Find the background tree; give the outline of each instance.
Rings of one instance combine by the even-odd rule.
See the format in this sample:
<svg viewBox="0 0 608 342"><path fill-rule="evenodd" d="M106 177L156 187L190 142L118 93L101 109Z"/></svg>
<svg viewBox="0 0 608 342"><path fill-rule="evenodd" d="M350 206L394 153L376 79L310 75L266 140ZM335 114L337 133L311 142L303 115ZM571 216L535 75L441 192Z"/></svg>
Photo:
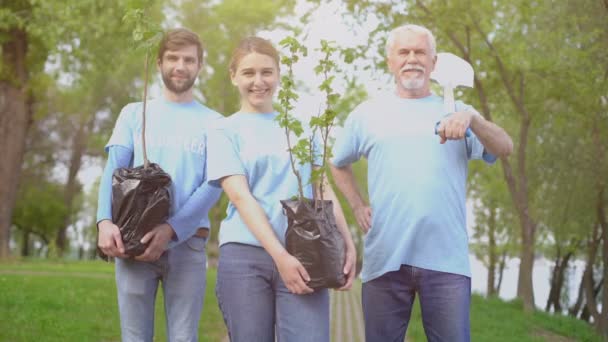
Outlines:
<svg viewBox="0 0 608 342"><path fill-rule="evenodd" d="M2 63L0 67L0 93L2 113L0 120L0 144L5 161L0 169L0 258L7 257L9 252L10 226L16 191L18 187L28 130L32 123L50 113L61 114L73 128L64 132L71 133L62 143L69 151L61 156L68 155L66 165L68 175L64 192L61 197L68 210L68 217L72 212L73 200L79 189L76 177L88 144L88 135L98 129L95 114L103 115L104 111L112 110L113 100L122 100L124 105L125 96L135 85L132 77L134 68L128 62L133 54L128 43L130 27L120 22L124 13L133 6L155 8L152 1L119 1L109 4L86 0L80 1L68 0L45 2L20 0L11 2L1 8L0 42L2 46ZM61 251L65 248L65 229L70 222L66 216L56 239ZM53 94L47 94L47 89L54 89ZM117 59L125 64L116 63ZM110 100L111 95L118 95Z"/></svg>

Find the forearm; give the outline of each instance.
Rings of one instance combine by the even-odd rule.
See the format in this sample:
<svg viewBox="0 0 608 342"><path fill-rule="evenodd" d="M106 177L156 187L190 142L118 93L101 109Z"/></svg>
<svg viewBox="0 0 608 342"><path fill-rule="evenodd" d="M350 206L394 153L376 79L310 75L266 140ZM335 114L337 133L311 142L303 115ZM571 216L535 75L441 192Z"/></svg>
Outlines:
<svg viewBox="0 0 608 342"><path fill-rule="evenodd" d="M335 182L337 187L342 193L351 207L353 209L358 207L365 206L366 204L358 188L350 165L342 167L337 167L331 164L330 168Z"/></svg>
<svg viewBox="0 0 608 342"><path fill-rule="evenodd" d="M116 145L110 147L108 153L108 159L101 177L99 187L97 217L96 222L99 223L104 220L112 220L112 179L113 173L116 169L130 166L132 155L131 150L122 146Z"/></svg>
<svg viewBox="0 0 608 342"><path fill-rule="evenodd" d="M192 236L200 226L200 222L205 218L209 211L217 201L221 194L221 189L210 185L205 181L188 199L178 212L166 221L173 229L177 238L177 242L184 241Z"/></svg>
<svg viewBox="0 0 608 342"><path fill-rule="evenodd" d="M269 222L265 212L251 193L246 178L242 175L225 176L221 181L221 185L229 199L236 208L241 218L248 228L266 251L269 253L275 262L280 258L287 253L287 252L277 237L272 227Z"/></svg>
<svg viewBox="0 0 608 342"><path fill-rule="evenodd" d="M354 243L351 236L345 216L340 203L334 191L330 184L327 181L324 186L323 197L324 199L331 200L333 204L333 210L336 222L337 227L343 237L346 244L348 248L355 249Z"/></svg>
<svg viewBox="0 0 608 342"><path fill-rule="evenodd" d="M484 147L487 151L497 157L506 157L510 155L513 149L513 143L511 139L504 129L478 115L473 115L471 122L470 127Z"/></svg>

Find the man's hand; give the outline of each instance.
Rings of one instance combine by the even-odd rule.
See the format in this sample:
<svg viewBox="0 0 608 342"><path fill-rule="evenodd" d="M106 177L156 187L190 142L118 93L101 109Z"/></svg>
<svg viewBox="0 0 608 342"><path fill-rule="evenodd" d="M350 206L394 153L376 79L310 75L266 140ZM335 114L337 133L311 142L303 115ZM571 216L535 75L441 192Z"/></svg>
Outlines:
<svg viewBox="0 0 608 342"><path fill-rule="evenodd" d="M120 231L119 227L114 224L109 220L103 220L98 223L98 246L103 253L109 257L127 258L129 256L124 254L125 250Z"/></svg>
<svg viewBox="0 0 608 342"><path fill-rule="evenodd" d="M354 208L353 207L353 212L357 222L359 226L365 234L368 232L371 226L371 221L372 211L370 207L365 205L361 205Z"/></svg>
<svg viewBox="0 0 608 342"><path fill-rule="evenodd" d="M356 251L355 246L351 244L347 246L345 254L345 262L344 266L343 271L346 277L346 283L341 287L336 290L342 291L349 290L351 287L355 277L356 269Z"/></svg>
<svg viewBox="0 0 608 342"><path fill-rule="evenodd" d="M147 243L148 245L144 253L134 258L136 259L134 260L150 262L158 260L164 251L168 243L171 239L175 233L172 227L168 223L164 223L157 226L149 232L144 235L140 241L145 244Z"/></svg>
<svg viewBox="0 0 608 342"><path fill-rule="evenodd" d="M467 111L461 112L456 112L448 116L441 120L437 131L441 139L440 143L443 144L448 140L459 140L465 138L466 131L469 127L472 119L475 114L471 112Z"/></svg>
<svg viewBox="0 0 608 342"><path fill-rule="evenodd" d="M302 264L293 256L286 251L280 254L281 255L274 260L276 265L282 279L289 291L295 294L306 294L311 293L315 291L307 286L306 282L310 281L310 277Z"/></svg>

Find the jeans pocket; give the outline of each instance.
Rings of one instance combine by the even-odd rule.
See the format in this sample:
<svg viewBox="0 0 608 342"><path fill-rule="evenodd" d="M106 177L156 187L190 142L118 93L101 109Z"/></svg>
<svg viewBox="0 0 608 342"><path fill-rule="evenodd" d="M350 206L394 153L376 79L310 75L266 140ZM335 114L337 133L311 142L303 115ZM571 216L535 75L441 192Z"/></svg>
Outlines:
<svg viewBox="0 0 608 342"><path fill-rule="evenodd" d="M207 242L207 238L197 237L199 236L194 236L185 241L189 248L193 249L193 250L201 252L205 250L206 242Z"/></svg>

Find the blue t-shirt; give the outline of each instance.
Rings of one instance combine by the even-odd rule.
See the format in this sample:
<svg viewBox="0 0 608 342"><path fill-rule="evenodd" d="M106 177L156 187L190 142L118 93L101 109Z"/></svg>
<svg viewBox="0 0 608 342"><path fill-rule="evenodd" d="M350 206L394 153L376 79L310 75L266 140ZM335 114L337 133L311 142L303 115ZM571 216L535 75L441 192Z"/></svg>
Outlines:
<svg viewBox="0 0 608 342"><path fill-rule="evenodd" d="M285 133L276 120L277 113L248 113L238 112L223 120L219 128L209 134L208 176L210 184L218 186L221 178L232 175L245 175L252 194L263 209L278 239L284 244L284 237L287 226L287 220L279 201L289 199L298 195L297 177L292 172ZM259 242L246 226L234 205L229 203L227 209L227 216L220 224L219 241L220 245L233 242L261 246ZM296 163L303 180L305 197L312 198L312 187L309 183L311 171L310 164L300 165ZM296 141L297 137L291 136L292 146ZM314 164L321 164L317 158Z"/></svg>
<svg viewBox="0 0 608 342"><path fill-rule="evenodd" d="M372 213L371 230L364 236L364 256L362 272L362 281L369 281L391 271L398 270L402 264L433 270L470 276L465 210L466 182L469 159L484 159L491 164L496 158L486 153L483 146L474 134L464 140L451 140L441 145L439 136L434 133L436 123L444 117L443 99L435 94L419 99L403 99L392 93L361 103L349 116L334 145L332 163L339 167L352 163L364 156L368 161L368 189ZM458 101L457 106L458 111L475 109Z"/></svg>
<svg viewBox="0 0 608 342"><path fill-rule="evenodd" d="M171 218L175 218L190 198L206 181L206 138L205 131L217 122L221 115L196 101L185 103L172 102L163 98L147 101L146 114L146 145L148 158L151 162L159 164L163 170L169 174L172 180L171 191L171 197L172 205L169 222L175 230L177 236L180 241L190 236L197 227L209 227L208 212L197 213L196 217L182 218L172 223ZM143 156L141 135L142 129L142 102L128 104L122 109L110 139L106 146L106 152L112 146L123 146L133 153L132 166L143 165ZM187 222L189 227L179 227L181 222ZM213 201L218 198L214 196Z"/></svg>

